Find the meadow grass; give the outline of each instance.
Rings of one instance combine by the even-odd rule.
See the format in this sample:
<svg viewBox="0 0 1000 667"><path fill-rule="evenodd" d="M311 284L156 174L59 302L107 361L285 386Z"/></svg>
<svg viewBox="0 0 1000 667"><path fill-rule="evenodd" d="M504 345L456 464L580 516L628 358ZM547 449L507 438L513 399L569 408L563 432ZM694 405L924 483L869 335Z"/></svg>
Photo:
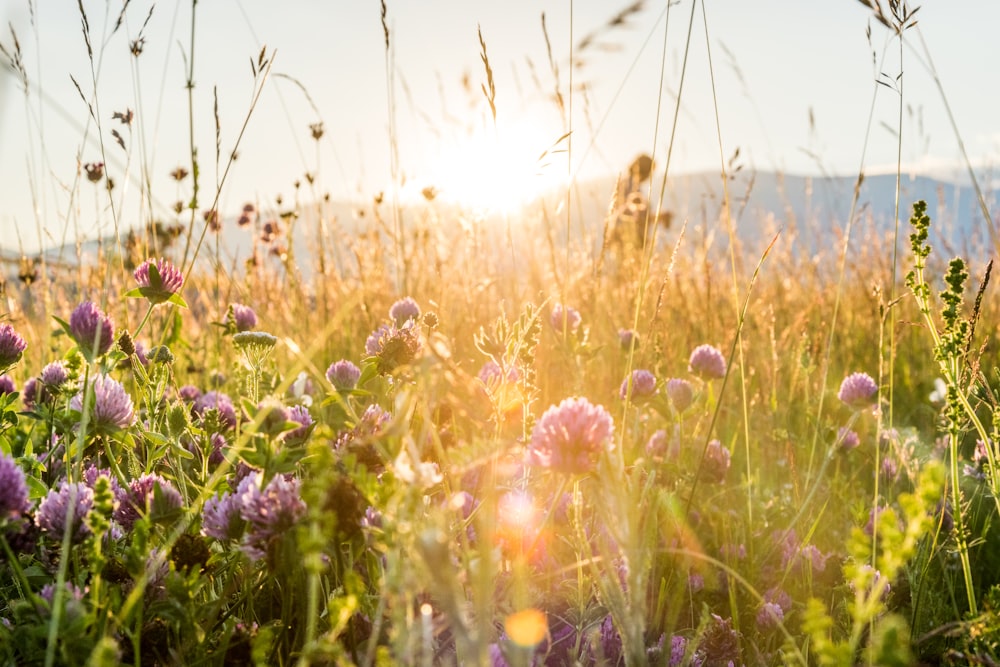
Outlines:
<svg viewBox="0 0 1000 667"><path fill-rule="evenodd" d="M901 227L850 242L855 208L833 242L805 255L791 228L754 242L739 240L730 193L717 215L647 229L645 246L609 241L613 218L585 221L570 189L561 203L539 202L498 231L465 210L374 197L353 229L332 218L322 198L301 195L271 210L248 203L238 224L216 212L246 121L227 159L217 139L214 188L208 190L192 132L190 165L177 174L179 205L173 223L125 234L117 207L108 207L114 240L100 246L97 260L38 264L25 256L20 279L5 282L0 345L0 660L5 664L483 664L487 665L992 664L998 657L996 531L1000 426L995 359L1000 312L989 291L990 266L946 257L926 244L930 220L922 203L899 201ZM229 264L215 226L236 223L254 237L253 254ZM254 57L249 119L269 77L271 58L265 49ZM874 15L902 41L914 21L904 4ZM382 3L390 118L394 115L391 35ZM491 110L497 97L483 32L479 36ZM98 196L117 200L94 164L86 171ZM308 237L314 253L297 257L295 237ZM195 77L193 20L187 82ZM19 44L2 53L22 68ZM309 127L318 147L323 125Z"/></svg>

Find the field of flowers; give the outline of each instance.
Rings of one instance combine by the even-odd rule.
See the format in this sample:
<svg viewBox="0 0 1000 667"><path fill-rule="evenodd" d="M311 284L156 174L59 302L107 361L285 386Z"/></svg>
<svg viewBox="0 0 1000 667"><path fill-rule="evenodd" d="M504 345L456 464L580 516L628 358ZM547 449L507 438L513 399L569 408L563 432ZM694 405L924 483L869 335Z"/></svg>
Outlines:
<svg viewBox="0 0 1000 667"><path fill-rule="evenodd" d="M738 239L729 201L701 221L673 220L640 196L601 220L574 221L570 194L499 229L473 214L424 202L406 208L378 194L358 215L356 231L337 224L323 202L247 203L236 220L217 212L223 177L207 210L199 210L197 150L172 174L182 197L174 218L105 239L90 259L77 247L76 263L26 256L3 278L0 311L0 665L486 665L494 666L1000 665L1000 375L997 370L1000 308L992 290L988 247L954 259L927 244L934 225L925 202L904 202L896 235L850 241L852 219L811 256L796 250L794 228L757 245ZM229 224L252 239L253 252L227 268L219 234ZM79 164L76 184L112 201L113 187L101 163ZM874 16L901 36L913 20L903 2ZM264 51L252 64L255 96L263 90L270 64ZM2 51L13 70L24 72L19 47ZM303 237L313 254L295 256Z"/></svg>

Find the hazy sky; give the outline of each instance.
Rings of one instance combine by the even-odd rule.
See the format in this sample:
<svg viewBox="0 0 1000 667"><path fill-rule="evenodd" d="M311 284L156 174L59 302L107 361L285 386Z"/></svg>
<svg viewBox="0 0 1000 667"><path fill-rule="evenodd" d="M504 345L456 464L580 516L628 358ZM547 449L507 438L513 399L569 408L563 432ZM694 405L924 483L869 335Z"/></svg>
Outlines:
<svg viewBox="0 0 1000 667"><path fill-rule="evenodd" d="M224 187L219 208L232 214L248 200L272 208L277 194L292 198L293 182L313 174L317 193L368 201L376 191L390 191L393 135L405 195L431 185L451 199L495 203L575 174L581 177L620 172L638 152L652 153L665 165L693 0L648 2L613 28L612 18L632 3L607 0L386 0L391 51L388 66L379 3L373 0L203 0L196 5L194 58L194 125L202 176L201 210L209 206L216 179L213 89L218 95L222 160L230 153L253 98L251 63L264 45L276 56ZM26 249L38 247L39 223L43 240L110 229L111 211L89 182L77 183L77 162L108 162L122 224L131 225L149 218L134 196L143 167L148 168L158 217L170 221L173 202L190 198L190 176L178 186L169 176L176 166L190 167L188 106L184 65L191 57L192 2L157 2L143 32L144 48L138 59L128 53L154 3L132 0L119 31L111 33L122 4L117 0L85 0L97 69L91 70L76 0L2 0L0 21L16 30L28 79L27 97L18 78L5 68L0 76L0 247L16 247L16 229ZM874 81L881 71L893 86L900 72L899 45L857 0L708 0L696 6L670 173L721 168L708 55L713 66L723 153L745 167L800 173L857 174L873 97L878 88L865 165L872 172L895 162L899 93ZM1000 152L998 82L1000 3L993 1L925 0L903 52L903 161L937 168L958 161L957 145L925 58L930 53L970 156L977 165L991 166ZM481 29L495 80L496 126L480 86L486 81L477 28ZM570 151L539 162L537 158L571 128ZM112 120L113 112L135 111L131 127ZM310 136L310 125L321 121L325 131L318 144ZM545 13L554 67L549 62L541 17ZM4 29L0 42L11 53L14 38ZM119 131L128 150L117 146L110 130ZM101 122L99 133L80 92Z"/></svg>

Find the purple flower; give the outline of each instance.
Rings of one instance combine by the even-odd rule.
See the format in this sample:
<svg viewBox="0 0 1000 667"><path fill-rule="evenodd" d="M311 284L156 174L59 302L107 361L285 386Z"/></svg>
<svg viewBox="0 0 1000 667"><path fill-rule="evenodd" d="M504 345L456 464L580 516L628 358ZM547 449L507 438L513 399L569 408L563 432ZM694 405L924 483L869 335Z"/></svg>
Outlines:
<svg viewBox="0 0 1000 667"><path fill-rule="evenodd" d="M709 481L720 483L724 481L731 463L731 456L730 451L717 440L711 440L708 444L705 454L704 461L704 467L705 473Z"/></svg>
<svg viewBox="0 0 1000 667"><path fill-rule="evenodd" d="M877 383L867 374L862 372L857 372L850 375L843 380L837 397L849 407L856 410L860 410L870 406L875 402L878 389Z"/></svg>
<svg viewBox="0 0 1000 667"><path fill-rule="evenodd" d="M286 440L299 440L304 438L309 434L314 423L313 419L307 408L301 405L295 405L287 409L287 420L301 424L301 426L286 432L284 436Z"/></svg>
<svg viewBox="0 0 1000 667"><path fill-rule="evenodd" d="M578 311L572 307L564 306L560 303L555 303L552 309L550 322L553 328L558 332L564 332L573 333L578 329L582 321L582 317Z"/></svg>
<svg viewBox="0 0 1000 667"><path fill-rule="evenodd" d="M340 361L335 362L330 365L326 372L326 377L333 387L339 391L347 391L355 388L361 375L361 371L355 364L350 361L342 358Z"/></svg>
<svg viewBox="0 0 1000 667"><path fill-rule="evenodd" d="M860 443L860 436L854 431L845 427L840 427L838 430L837 442L842 450L847 451L858 447Z"/></svg>
<svg viewBox="0 0 1000 667"><path fill-rule="evenodd" d="M674 460L678 458L680 453L680 443L676 437L670 438L665 429L657 429L649 438L645 446L645 451L648 456L655 460L662 460L667 459Z"/></svg>
<svg viewBox="0 0 1000 667"><path fill-rule="evenodd" d="M8 374L0 375L0 395L12 393L16 392L17 390L14 380Z"/></svg>
<svg viewBox="0 0 1000 667"><path fill-rule="evenodd" d="M0 524L5 519L17 519L31 508L24 473L12 458L0 453Z"/></svg>
<svg viewBox="0 0 1000 667"><path fill-rule="evenodd" d="M501 384L504 380L504 374L501 366L492 360L488 360L481 368L476 376L488 387L495 387ZM508 367L506 374L506 382L513 384L519 381L521 377L521 373L519 368L513 364Z"/></svg>
<svg viewBox="0 0 1000 667"><path fill-rule="evenodd" d="M141 294L149 300L151 304L159 304L167 301L183 287L184 279L183 275L178 268L165 259L161 258L157 260L148 259L136 268L133 275L139 287ZM155 267L155 271L151 271L151 267Z"/></svg>
<svg viewBox="0 0 1000 667"><path fill-rule="evenodd" d="M674 409L678 413L682 413L693 403L694 395L694 391L691 384L686 380L678 378L671 378L666 382L665 389L668 397Z"/></svg>
<svg viewBox="0 0 1000 667"><path fill-rule="evenodd" d="M142 515L147 515L154 521L170 520L176 516L183 505L183 500L180 494L172 484L157 474L145 474L130 483L128 489L112 517L128 530Z"/></svg>
<svg viewBox="0 0 1000 667"><path fill-rule="evenodd" d="M14 329L12 325L8 323L0 324L0 369L6 369L12 366L19 361L27 345L24 339Z"/></svg>
<svg viewBox="0 0 1000 667"><path fill-rule="evenodd" d="M633 345L638 347L640 338L638 333L631 329L620 328L618 331L618 336L620 345L623 350L627 351L631 349Z"/></svg>
<svg viewBox="0 0 1000 667"><path fill-rule="evenodd" d="M609 447L614 427L612 417L604 407L592 405L586 398L566 398L557 406L550 406L535 425L528 448L529 459L532 464L551 468L559 472L582 473L592 469L600 452Z"/></svg>
<svg viewBox="0 0 1000 667"><path fill-rule="evenodd" d="M92 381L91 386L93 391L92 406L92 419L95 427L114 430L127 428L135 422L135 414L132 400L122 385L117 381L105 375L99 375ZM71 399L70 408L82 412L83 408L84 393L82 391Z"/></svg>
<svg viewBox="0 0 1000 667"><path fill-rule="evenodd" d="M39 383L37 379L32 377L25 382L21 396L25 409L31 411L35 409L37 403Z"/></svg>
<svg viewBox="0 0 1000 667"><path fill-rule="evenodd" d="M220 425L230 429L235 428L237 419L233 402L227 394L213 390L199 396L194 402L192 409L193 414L198 417L203 417L206 411L213 409L217 410L219 418Z"/></svg>
<svg viewBox="0 0 1000 667"><path fill-rule="evenodd" d="M86 356L101 356L111 348L114 338L114 329L111 319L99 309L97 305L91 301L87 301L78 305L71 314L69 324L71 335Z"/></svg>
<svg viewBox="0 0 1000 667"><path fill-rule="evenodd" d="M379 373L386 373L411 362L420 350L421 344L415 320L408 320L401 328L393 325L382 325L367 338L365 347L367 355L377 357L376 362Z"/></svg>
<svg viewBox="0 0 1000 667"><path fill-rule="evenodd" d="M254 310L248 306L237 303L230 304L227 321L236 332L243 332L252 330L257 325L258 319Z"/></svg>
<svg viewBox="0 0 1000 667"><path fill-rule="evenodd" d="M200 389L193 385L188 384L181 387L178 391L180 398L185 402L194 402L200 397L202 393Z"/></svg>
<svg viewBox="0 0 1000 667"><path fill-rule="evenodd" d="M389 315L397 327L401 327L409 320L416 320L420 317L421 311L419 306L415 300L408 296L395 302L391 307L389 311Z"/></svg>
<svg viewBox="0 0 1000 667"><path fill-rule="evenodd" d="M761 606L756 616L756 624L759 631L765 633L772 631L779 626L784 619L784 611L781 606L773 602L764 602Z"/></svg>
<svg viewBox="0 0 1000 667"><path fill-rule="evenodd" d="M620 396L623 400L629 397L630 390L632 400L644 399L653 396L656 392L656 378L650 371L642 369L632 370L630 377L625 379L620 388Z"/></svg>
<svg viewBox="0 0 1000 667"><path fill-rule="evenodd" d="M240 485L241 492L237 493L241 517L248 523L248 530L241 548L253 561L266 558L272 545L278 539L305 515L306 507L299 494L299 482L296 478L290 481L281 475L275 476L264 489L259 488L260 473L254 472L247 479L252 480L245 485Z"/></svg>
<svg viewBox="0 0 1000 667"><path fill-rule="evenodd" d="M94 496L91 488L84 483L71 483L63 479L58 490L52 490L40 504L35 519L36 523L42 531L51 534L55 540L61 539L65 531L68 514L72 511L72 520L69 528L74 542L78 542L91 532L83 521L93 505Z"/></svg>
<svg viewBox="0 0 1000 667"><path fill-rule="evenodd" d="M721 379L725 377L727 365L725 359L720 351L716 348L706 343L695 348L692 352L689 361L689 365L690 371L704 380L715 379Z"/></svg>
<svg viewBox="0 0 1000 667"><path fill-rule="evenodd" d="M68 380L68 375L65 362L61 361L56 361L48 364L42 369L39 378L42 383L50 387L55 388L59 387Z"/></svg>
<svg viewBox="0 0 1000 667"><path fill-rule="evenodd" d="M227 493L217 494L205 502L202 514L202 533L221 541L238 540L243 534L246 523L241 515L241 499L257 484L257 477L253 474L242 479L235 493Z"/></svg>

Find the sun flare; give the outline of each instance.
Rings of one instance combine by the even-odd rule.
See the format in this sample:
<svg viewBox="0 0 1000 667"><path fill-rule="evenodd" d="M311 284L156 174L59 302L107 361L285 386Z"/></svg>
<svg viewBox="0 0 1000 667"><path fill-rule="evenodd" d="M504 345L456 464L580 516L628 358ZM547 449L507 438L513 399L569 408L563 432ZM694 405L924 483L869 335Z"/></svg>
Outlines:
<svg viewBox="0 0 1000 667"><path fill-rule="evenodd" d="M427 175L413 185L425 196L432 194L438 201L477 211L491 213L514 213L549 190L565 183L566 174L563 142L558 141L558 135L547 136L538 125L523 122L516 125L485 127L450 142L443 142L427 167Z"/></svg>

